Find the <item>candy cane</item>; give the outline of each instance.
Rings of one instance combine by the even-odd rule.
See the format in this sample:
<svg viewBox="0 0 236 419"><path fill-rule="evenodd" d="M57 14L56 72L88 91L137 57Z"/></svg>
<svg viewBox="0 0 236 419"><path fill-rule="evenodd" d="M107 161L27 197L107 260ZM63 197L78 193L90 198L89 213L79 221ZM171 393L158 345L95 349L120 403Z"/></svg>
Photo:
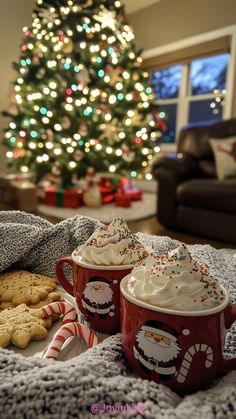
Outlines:
<svg viewBox="0 0 236 419"><path fill-rule="evenodd" d="M56 314L62 314L63 316L63 323L61 324L64 324L77 321L77 313L75 308L71 304L63 302L53 302L55 303L48 304L48 305L41 308L43 315L46 318Z"/></svg>
<svg viewBox="0 0 236 419"><path fill-rule="evenodd" d="M92 347L100 343L99 339L97 337L91 329L87 326L78 322L71 322L73 323L68 323L62 326L55 335L47 347L42 354L42 358L47 359L57 360L59 354L62 347L64 343L68 338L73 336L77 336L84 340L88 347Z"/></svg>
<svg viewBox="0 0 236 419"><path fill-rule="evenodd" d="M205 367L208 368L212 367L213 361L213 352L211 347L205 344L198 344L200 343L193 345L186 351L180 370L176 372L176 378L179 383L183 383L185 380L189 371L192 360L196 353L201 352L207 353L206 354Z"/></svg>

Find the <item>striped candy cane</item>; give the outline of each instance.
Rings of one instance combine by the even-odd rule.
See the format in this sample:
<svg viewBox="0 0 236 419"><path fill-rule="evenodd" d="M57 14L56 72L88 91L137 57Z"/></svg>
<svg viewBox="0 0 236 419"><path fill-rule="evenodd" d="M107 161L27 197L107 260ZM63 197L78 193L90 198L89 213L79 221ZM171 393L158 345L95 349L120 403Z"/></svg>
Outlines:
<svg viewBox="0 0 236 419"><path fill-rule="evenodd" d="M213 352L211 347L205 344L198 344L200 343L193 345L186 351L180 370L176 372L176 378L179 383L183 383L185 380L189 371L192 360L196 353L201 352L207 353L206 354L205 367L208 368L212 367L213 361Z"/></svg>
<svg viewBox="0 0 236 419"><path fill-rule="evenodd" d="M69 338L73 336L77 336L84 340L88 347L92 347L100 343L99 339L97 337L91 329L87 326L78 322L72 322L63 325L58 331L42 354L42 358L46 359L57 360L61 349L65 341Z"/></svg>
<svg viewBox="0 0 236 419"><path fill-rule="evenodd" d="M64 302L53 302L55 303L48 304L48 305L41 308L44 318L47 318L53 315L58 314L62 314L63 316L63 323L61 324L64 324L77 321L77 313L75 308L71 304Z"/></svg>

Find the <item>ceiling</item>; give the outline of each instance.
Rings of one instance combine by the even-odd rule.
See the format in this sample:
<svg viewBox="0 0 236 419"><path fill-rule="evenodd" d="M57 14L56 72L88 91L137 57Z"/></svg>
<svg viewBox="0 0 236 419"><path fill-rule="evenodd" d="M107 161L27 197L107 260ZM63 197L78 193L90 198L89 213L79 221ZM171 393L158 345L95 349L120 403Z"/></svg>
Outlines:
<svg viewBox="0 0 236 419"><path fill-rule="evenodd" d="M126 12L129 14L133 13L144 8L149 6L162 0L123 0L123 2L126 8Z"/></svg>

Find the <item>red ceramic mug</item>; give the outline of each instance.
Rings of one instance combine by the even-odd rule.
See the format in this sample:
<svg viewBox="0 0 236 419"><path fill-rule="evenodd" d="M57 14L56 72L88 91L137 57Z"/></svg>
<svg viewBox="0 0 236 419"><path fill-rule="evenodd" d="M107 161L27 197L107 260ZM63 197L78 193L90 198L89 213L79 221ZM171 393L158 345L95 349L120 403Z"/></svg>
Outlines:
<svg viewBox="0 0 236 419"><path fill-rule="evenodd" d="M115 266L106 266L92 265L84 263L77 251L72 253L71 257L66 257L61 259L56 262L56 275L59 282L65 290L75 298L79 309L93 329L105 333L114 333L120 330L120 283L121 279L130 273L133 267L131 265ZM71 265L73 270L73 286L66 277L63 269L65 264Z"/></svg>
<svg viewBox="0 0 236 419"><path fill-rule="evenodd" d="M226 299L217 307L202 311L186 312L161 308L144 303L127 293L127 277L121 281L121 329L124 351L128 361L139 376L167 386L179 394L185 394L199 390L208 386L216 376L224 374L236 368L236 358L225 359L223 355L224 346L225 330L229 328L236 319L236 305L230 304L229 296L226 290L222 287Z"/></svg>

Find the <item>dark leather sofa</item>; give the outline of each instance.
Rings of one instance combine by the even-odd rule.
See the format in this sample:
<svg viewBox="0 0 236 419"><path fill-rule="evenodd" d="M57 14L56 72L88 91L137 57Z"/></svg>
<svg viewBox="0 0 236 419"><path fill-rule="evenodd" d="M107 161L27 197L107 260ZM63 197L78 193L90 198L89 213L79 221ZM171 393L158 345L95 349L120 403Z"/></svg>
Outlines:
<svg viewBox="0 0 236 419"><path fill-rule="evenodd" d="M207 237L230 243L236 243L236 177L222 180L218 180L216 176L216 170L213 153L209 143L209 138L224 138L232 136L236 136L236 119L231 119L211 124L192 125L183 128L180 133L177 149L177 155L172 155L160 158L155 161L153 165L153 174L158 183L158 197L157 216L159 221L169 229L178 230L201 236Z"/></svg>

